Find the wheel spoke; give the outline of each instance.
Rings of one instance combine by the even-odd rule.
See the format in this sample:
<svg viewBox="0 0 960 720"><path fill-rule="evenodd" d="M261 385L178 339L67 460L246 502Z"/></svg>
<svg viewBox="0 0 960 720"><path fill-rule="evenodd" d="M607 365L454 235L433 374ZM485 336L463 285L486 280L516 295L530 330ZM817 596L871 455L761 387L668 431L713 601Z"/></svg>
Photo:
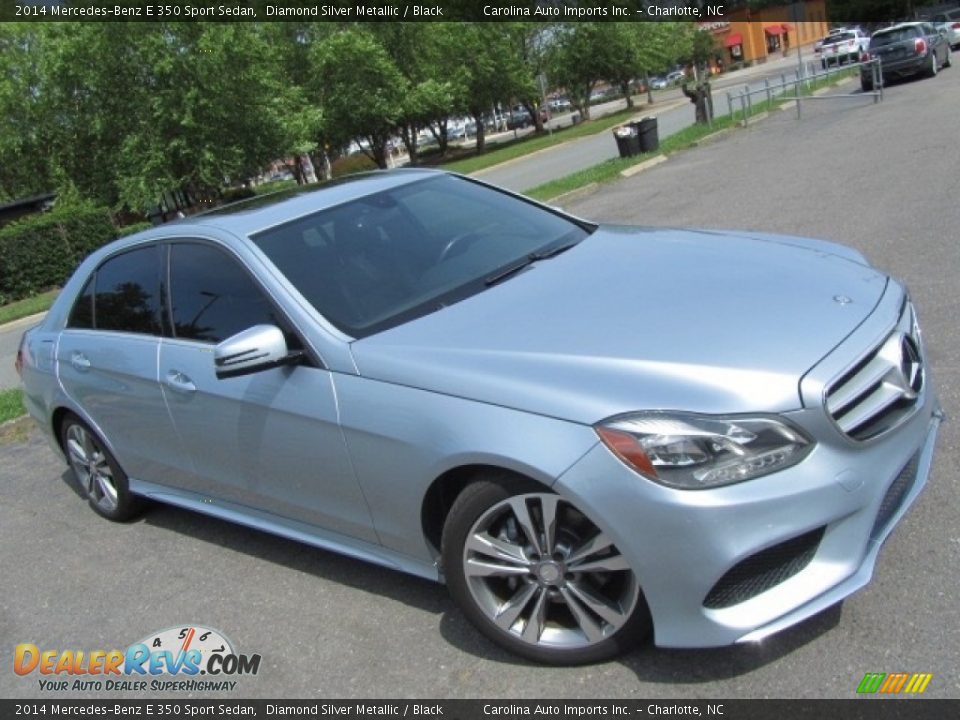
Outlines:
<svg viewBox="0 0 960 720"><path fill-rule="evenodd" d="M570 590L568 586L560 589L561 593L580 628L583 632L589 642L596 642L603 639L603 634L599 626L589 614L581 607L577 598Z"/></svg>
<svg viewBox="0 0 960 720"><path fill-rule="evenodd" d="M568 566L583 560L592 555L607 549L613 545L612 541L603 533L599 532L598 534L578 547L574 549L566 559L566 562Z"/></svg>
<svg viewBox="0 0 960 720"><path fill-rule="evenodd" d="M548 604L548 590L545 588L539 588L539 593L529 618L526 622L522 635L523 640L532 643L538 643L546 624L546 612Z"/></svg>
<svg viewBox="0 0 960 720"><path fill-rule="evenodd" d="M491 536L485 532L472 534L468 539L467 544L468 549L480 554L523 566L529 566L532 562L526 558L520 546Z"/></svg>
<svg viewBox="0 0 960 720"><path fill-rule="evenodd" d="M572 572L610 572L631 570L625 558L621 554L617 553L597 560L578 561L575 563L568 563L567 568Z"/></svg>
<svg viewBox="0 0 960 720"><path fill-rule="evenodd" d="M509 504L518 523L537 553L542 555L544 551L541 546L539 535L533 523L525 496L515 497L510 499Z"/></svg>
<svg viewBox="0 0 960 720"><path fill-rule="evenodd" d="M67 441L68 451L71 458L74 461L81 464L86 464L87 460L83 446L75 437L70 436Z"/></svg>
<svg viewBox="0 0 960 720"><path fill-rule="evenodd" d="M495 623L505 630L509 630L515 622L538 589L538 585L531 583L524 583L510 599L499 608L494 618Z"/></svg>
<svg viewBox="0 0 960 720"><path fill-rule="evenodd" d="M555 495L547 495L540 498L545 547L543 549L544 553L552 555L555 547L557 526L557 509L559 501L559 497Z"/></svg>
<svg viewBox="0 0 960 720"><path fill-rule="evenodd" d="M96 482L99 488L101 498L105 498L112 507L117 504L117 492L109 477L100 472L95 473Z"/></svg>
<svg viewBox="0 0 960 720"><path fill-rule="evenodd" d="M569 591L600 617L615 628L621 627L625 620L624 615L620 608L613 605L593 592L589 587L584 584L573 582L568 582L567 587Z"/></svg>
<svg viewBox="0 0 960 720"><path fill-rule="evenodd" d="M474 577L507 576L520 576L529 574L529 568L516 565L507 565L484 561L474 558L470 558L464 564L466 575Z"/></svg>

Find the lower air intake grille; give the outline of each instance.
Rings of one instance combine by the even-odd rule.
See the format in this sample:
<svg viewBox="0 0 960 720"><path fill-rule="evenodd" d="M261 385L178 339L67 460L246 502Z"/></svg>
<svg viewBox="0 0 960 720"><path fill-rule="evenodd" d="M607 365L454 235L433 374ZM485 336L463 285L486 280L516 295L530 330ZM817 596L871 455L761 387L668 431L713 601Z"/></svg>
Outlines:
<svg viewBox="0 0 960 720"><path fill-rule="evenodd" d="M871 531L871 538L876 539L885 528L892 517L902 505L904 500L912 488L917 475L919 463L919 452L910 461L901 471L888 489L881 503L875 522Z"/></svg>
<svg viewBox="0 0 960 720"><path fill-rule="evenodd" d="M703 603L706 608L716 609L730 607L745 601L781 583L800 572L810 563L816 552L825 531L825 526L766 549L747 558L730 569L712 588Z"/></svg>

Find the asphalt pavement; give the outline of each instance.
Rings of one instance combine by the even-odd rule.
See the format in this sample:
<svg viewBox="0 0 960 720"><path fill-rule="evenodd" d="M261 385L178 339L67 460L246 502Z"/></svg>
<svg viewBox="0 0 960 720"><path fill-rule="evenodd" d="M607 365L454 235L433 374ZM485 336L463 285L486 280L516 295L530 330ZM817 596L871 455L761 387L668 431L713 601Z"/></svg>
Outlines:
<svg viewBox="0 0 960 720"><path fill-rule="evenodd" d="M441 586L188 512L158 505L141 520L117 526L96 517L79 499L62 465L35 430L11 427L0 430L0 553L3 581L0 614L6 669L0 673L0 697L137 697L136 693L95 691L41 692L36 677L19 677L9 670L13 644L31 642L43 648L119 649L159 629L197 623L221 630L241 652L262 655L260 674L242 679L232 697L428 697L701 699L778 697L851 698L865 672L932 672L926 698L960 698L960 605L956 602L960 565L960 435L954 418L943 426L930 484L882 550L873 583L844 602L760 644L708 650L665 650L642 647L613 662L578 668L544 668L517 660L481 638L459 614ZM881 105L857 97L805 104L803 120L786 111L675 156L652 170L615 183L566 207L580 216L607 222L763 230L840 240L861 249L879 266L909 282L930 350L929 363L948 419L960 415L960 305L954 284L960 264L957 241L960 148L956 141L956 119L960 113L960 67L935 77L889 87ZM645 312L656 313L660 299L651 297L649 307L636 309L639 328ZM735 319L712 317L706 308L703 322L736 324Z"/></svg>

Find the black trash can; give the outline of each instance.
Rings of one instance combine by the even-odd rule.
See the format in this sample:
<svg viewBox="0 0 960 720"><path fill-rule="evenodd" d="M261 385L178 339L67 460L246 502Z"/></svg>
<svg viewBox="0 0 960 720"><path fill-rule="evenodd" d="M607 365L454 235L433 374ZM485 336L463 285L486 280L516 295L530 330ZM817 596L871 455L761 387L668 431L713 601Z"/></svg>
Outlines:
<svg viewBox="0 0 960 720"><path fill-rule="evenodd" d="M617 127L613 129L613 134L616 141L620 157L625 158L635 156L641 153L639 139L636 128L632 124L628 124Z"/></svg>
<svg viewBox="0 0 960 720"><path fill-rule="evenodd" d="M657 150L659 146L658 129L658 122L656 117L645 117L639 121L631 123L634 128L638 138L639 150L644 153Z"/></svg>

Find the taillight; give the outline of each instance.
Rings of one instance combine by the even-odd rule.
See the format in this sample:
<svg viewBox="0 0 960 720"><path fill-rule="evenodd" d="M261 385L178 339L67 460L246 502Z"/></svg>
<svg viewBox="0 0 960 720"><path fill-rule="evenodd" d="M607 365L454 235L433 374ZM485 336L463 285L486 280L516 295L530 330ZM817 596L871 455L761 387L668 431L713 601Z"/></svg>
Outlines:
<svg viewBox="0 0 960 720"><path fill-rule="evenodd" d="M960 22L956 22L951 25L951 28L955 30L960 30Z"/></svg>
<svg viewBox="0 0 960 720"><path fill-rule="evenodd" d="M915 53L920 55L926 54L927 50L927 46L926 41L922 38L915 38Z"/></svg>

